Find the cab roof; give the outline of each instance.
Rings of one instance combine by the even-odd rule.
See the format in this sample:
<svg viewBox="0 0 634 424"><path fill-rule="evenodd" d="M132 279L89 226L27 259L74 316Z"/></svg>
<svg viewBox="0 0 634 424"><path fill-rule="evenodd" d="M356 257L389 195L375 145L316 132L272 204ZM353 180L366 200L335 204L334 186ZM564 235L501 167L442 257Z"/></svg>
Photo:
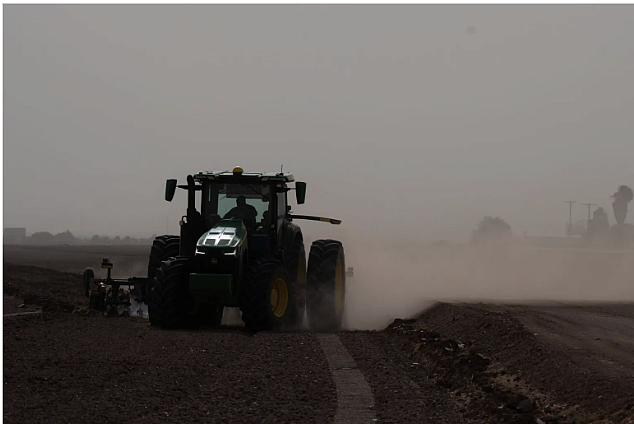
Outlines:
<svg viewBox="0 0 634 424"><path fill-rule="evenodd" d="M199 181L212 181L238 183L243 182L295 182L294 177L292 173L276 172L254 173L245 172L241 167L236 167L231 171L214 172L210 171L199 172L193 175L194 180Z"/></svg>

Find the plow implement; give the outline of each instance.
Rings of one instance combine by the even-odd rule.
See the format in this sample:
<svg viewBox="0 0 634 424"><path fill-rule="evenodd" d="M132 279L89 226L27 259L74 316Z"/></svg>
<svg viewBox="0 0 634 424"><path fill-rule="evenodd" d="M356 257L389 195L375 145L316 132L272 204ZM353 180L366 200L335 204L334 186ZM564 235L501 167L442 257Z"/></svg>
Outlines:
<svg viewBox="0 0 634 424"><path fill-rule="evenodd" d="M144 309L140 303L142 300L140 296L140 287L147 282L147 278L139 277L132 277L125 279L115 279L111 276L113 265L108 259L103 259L101 268L107 270L107 278L95 278L94 270L88 266L84 271L83 276L83 285L84 295L89 297L89 308L105 313L109 316L120 316L143 315Z"/></svg>

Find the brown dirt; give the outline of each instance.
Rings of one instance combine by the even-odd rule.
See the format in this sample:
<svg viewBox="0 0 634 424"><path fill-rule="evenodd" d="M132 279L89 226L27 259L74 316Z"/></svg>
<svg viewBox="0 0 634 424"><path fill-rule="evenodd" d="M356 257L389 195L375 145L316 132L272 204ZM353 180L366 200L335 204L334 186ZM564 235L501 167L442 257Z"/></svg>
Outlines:
<svg viewBox="0 0 634 424"><path fill-rule="evenodd" d="M620 423L634 422L634 305L552 306L521 305L511 306L455 304L438 304L414 320L397 320L386 331L372 336L377 344L398 350L411 361L428 364L426 375L436 380L437 384L463 399L466 408L475 412L480 411L496 416L503 422L536 422L537 418L547 423L593 422Z"/></svg>
<svg viewBox="0 0 634 424"><path fill-rule="evenodd" d="M65 423L92 421L96 417L105 422L333 422L337 404L336 390L318 341L309 332L248 334L238 329L182 331L160 331L141 318L112 318L86 313L87 299L81 294L81 272L87 264L97 269L103 256L113 260L120 276L143 275L148 249L135 246L94 248L77 247L35 248L5 246L4 282L5 314L15 311L22 300L33 310L38 304L43 314L4 317L4 421L10 423L36 422ZM384 331L339 333L341 339L372 388L378 423L539 423L626 423L634 421L634 305L550 306L512 306L461 304L438 304L413 320L397 320ZM140 272L125 273L136 267Z"/></svg>
<svg viewBox="0 0 634 424"><path fill-rule="evenodd" d="M81 275L28 266L4 263L4 294L15 296L4 301L5 310L19 302L42 306L44 314L4 317L4 423L66 423L98 421L108 423L133 422L208 422L241 423L310 422L319 423L333 421L336 405L336 394L325 357L317 340L309 333L260 334L252 335L238 329L184 331L174 332L155 329L142 318L106 318L97 314L86 314L87 299L81 295ZM77 259L73 258L69 267L83 268ZM63 265L58 252L57 266Z"/></svg>
<svg viewBox="0 0 634 424"><path fill-rule="evenodd" d="M191 331L173 332L156 330L141 319L124 319L50 313L4 319L4 423L82 423L95 421L107 423L205 422L242 423L306 422L319 423L332 421L336 406L336 395L325 358L317 341L309 334L259 334L252 336L240 331Z"/></svg>
<svg viewBox="0 0 634 424"><path fill-rule="evenodd" d="M37 313L41 313L41 308L36 305L30 304L25 304L23 299L5 294L3 297L3 316L11 316L21 314Z"/></svg>
<svg viewBox="0 0 634 424"><path fill-rule="evenodd" d="M3 288L4 294L19 298L27 305L37 305L46 311L57 311L70 312L83 305L87 304L87 298L82 295L82 276L77 274L61 272L52 272L48 269L36 267L10 264L4 263L4 281Z"/></svg>

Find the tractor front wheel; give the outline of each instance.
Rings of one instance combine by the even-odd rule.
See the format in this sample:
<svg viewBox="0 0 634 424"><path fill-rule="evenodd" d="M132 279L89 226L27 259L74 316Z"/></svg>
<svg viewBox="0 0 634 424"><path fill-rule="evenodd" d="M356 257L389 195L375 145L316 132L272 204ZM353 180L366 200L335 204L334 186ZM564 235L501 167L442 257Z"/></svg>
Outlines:
<svg viewBox="0 0 634 424"><path fill-rule="evenodd" d="M276 260L266 259L255 263L246 275L240 296L240 307L245 327L252 331L276 330L284 327L290 323L294 308L293 302L295 298L294 285L291 277L282 263Z"/></svg>
<svg viewBox="0 0 634 424"><path fill-rule="evenodd" d="M314 331L336 331L340 329L342 324L345 301L346 286L345 263L345 255L342 243L335 240L318 240L312 243L309 256L307 276L308 291L307 304L307 315L310 329Z"/></svg>
<svg viewBox="0 0 634 424"><path fill-rule="evenodd" d="M185 307L187 296L187 287L190 264L189 258L185 257L178 257L165 261L158 270L153 282L152 292L150 297L149 310L149 317L152 324L158 325L164 328L177 328L183 325L186 317Z"/></svg>
<svg viewBox="0 0 634 424"><path fill-rule="evenodd" d="M137 296L143 301L148 302L148 297L152 287L153 279L155 278L157 271L161 266L162 262L172 258L178 256L180 248L180 237L173 235L163 235L155 238L152 245L150 252L148 264L147 279L145 283L140 285L137 290Z"/></svg>

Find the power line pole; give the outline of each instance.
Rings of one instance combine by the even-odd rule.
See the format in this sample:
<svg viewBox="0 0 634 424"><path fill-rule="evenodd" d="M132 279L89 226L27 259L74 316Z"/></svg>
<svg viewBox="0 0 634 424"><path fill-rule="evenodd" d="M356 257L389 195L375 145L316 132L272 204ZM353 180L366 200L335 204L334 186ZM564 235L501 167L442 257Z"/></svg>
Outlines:
<svg viewBox="0 0 634 424"><path fill-rule="evenodd" d="M569 204L570 208L568 226L568 237L571 237L572 233L572 204L576 202L574 201L564 201Z"/></svg>
<svg viewBox="0 0 634 424"><path fill-rule="evenodd" d="M593 206L597 206L597 204L585 203L587 204L582 203L581 205L589 207L588 208L588 222L591 218L591 207Z"/></svg>

